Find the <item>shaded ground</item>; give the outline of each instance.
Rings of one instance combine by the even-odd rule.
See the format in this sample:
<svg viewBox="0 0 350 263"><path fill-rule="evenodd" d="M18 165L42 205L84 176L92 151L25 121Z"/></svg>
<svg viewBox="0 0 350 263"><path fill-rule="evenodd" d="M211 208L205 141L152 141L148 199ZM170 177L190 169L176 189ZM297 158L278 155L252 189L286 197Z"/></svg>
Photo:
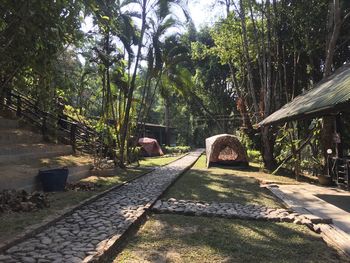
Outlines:
<svg viewBox="0 0 350 263"><path fill-rule="evenodd" d="M280 205L270 191L264 188L261 188L257 179L265 175L264 173L259 173L253 168L250 170L233 170L229 167L212 167L209 169L205 169L205 156L202 156L189 172L185 173L168 192L164 198L166 199L172 197L177 199L211 201L224 202L235 202L243 204L255 204L264 205L270 207L280 207ZM271 175L270 177L275 180L290 180L288 177L287 179Z"/></svg>
<svg viewBox="0 0 350 263"><path fill-rule="evenodd" d="M350 213L350 196L332 195L324 194L320 194L315 196L333 205L338 207L338 208L342 209L347 212Z"/></svg>
<svg viewBox="0 0 350 263"><path fill-rule="evenodd" d="M302 226L285 223L276 223L255 221L233 220L214 218L190 217L175 215L153 215L130 242L126 249L113 262L161 262L341 262L346 262L345 259L340 259L335 250L331 249L322 241L320 237Z"/></svg>
<svg viewBox="0 0 350 263"><path fill-rule="evenodd" d="M90 191L86 192L82 191L69 191L53 193L49 193L50 207L32 212L28 212L4 214L0 214L0 243L14 237L16 235L23 231L27 228L36 224L38 224L49 217L53 217L62 213L63 210L67 210L71 207L76 205L90 197L102 192L113 186L136 177L149 171L150 171L149 166L159 166L170 162L179 157L177 157L161 159L163 158L148 158L144 160L139 168L132 168L124 170L119 169L115 176L107 177L101 177L93 176L86 178L80 181L87 182L93 182L101 185L94 191ZM58 158L53 162L56 164L69 161L69 160ZM51 159L49 164L53 164L52 159ZM48 163L43 160L42 163Z"/></svg>

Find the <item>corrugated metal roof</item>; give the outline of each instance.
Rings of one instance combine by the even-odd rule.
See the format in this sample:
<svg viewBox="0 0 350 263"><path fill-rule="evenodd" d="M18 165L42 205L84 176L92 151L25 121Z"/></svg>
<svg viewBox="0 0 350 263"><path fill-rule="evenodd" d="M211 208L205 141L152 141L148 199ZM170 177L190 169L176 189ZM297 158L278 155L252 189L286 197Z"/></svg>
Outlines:
<svg viewBox="0 0 350 263"><path fill-rule="evenodd" d="M164 125L149 123L138 122L138 125L144 125L145 127L149 127L164 128L165 130L166 126ZM170 129L175 129L177 128L171 127L167 127Z"/></svg>
<svg viewBox="0 0 350 263"><path fill-rule="evenodd" d="M297 97L289 103L283 106L283 107L266 118L257 125L262 126L268 125L279 122L285 122L290 120L294 120L311 117L321 116L328 111L335 111L341 106L347 105L350 110L350 64L346 64L339 69L332 75L319 83L312 89L305 93Z"/></svg>

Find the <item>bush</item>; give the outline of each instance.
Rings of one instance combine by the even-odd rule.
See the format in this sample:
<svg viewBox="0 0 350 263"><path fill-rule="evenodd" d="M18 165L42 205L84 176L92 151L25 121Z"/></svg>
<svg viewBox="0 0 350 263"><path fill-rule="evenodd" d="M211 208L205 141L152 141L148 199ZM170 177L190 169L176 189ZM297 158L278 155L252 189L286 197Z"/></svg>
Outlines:
<svg viewBox="0 0 350 263"><path fill-rule="evenodd" d="M256 162L262 162L262 157L260 151L254 150L248 150L247 153L249 161Z"/></svg>
<svg viewBox="0 0 350 263"><path fill-rule="evenodd" d="M135 162L139 160L142 156L141 152L142 154L142 147L137 146L137 147L130 149L129 154L129 161L131 162Z"/></svg>
<svg viewBox="0 0 350 263"><path fill-rule="evenodd" d="M166 154L180 154L189 152L191 149L191 147L189 146L173 146L175 147L169 146L165 146L164 149Z"/></svg>

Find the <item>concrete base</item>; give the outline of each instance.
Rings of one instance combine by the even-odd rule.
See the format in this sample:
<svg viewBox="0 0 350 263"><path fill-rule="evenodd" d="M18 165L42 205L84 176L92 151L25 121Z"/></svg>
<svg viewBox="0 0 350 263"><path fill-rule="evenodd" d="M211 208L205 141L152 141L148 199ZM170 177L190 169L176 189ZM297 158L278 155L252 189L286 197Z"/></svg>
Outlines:
<svg viewBox="0 0 350 263"><path fill-rule="evenodd" d="M324 187L307 184L300 184L298 185L287 185L269 186L268 189L284 202L286 206L299 213L308 213L321 218L328 218L332 220L332 224L328 225L320 224L321 231L326 241L332 243L344 252L350 255L350 213L318 197L324 195L332 196L340 198L350 196L350 192L331 187Z"/></svg>
<svg viewBox="0 0 350 263"><path fill-rule="evenodd" d="M0 190L9 189L22 189L28 191L42 190L42 187L38 177L39 168L32 168L28 167L24 170L23 166L16 169L12 169L8 176L2 174L0 181ZM76 166L68 167L69 173L67 182L73 182L78 181L91 175L92 165L84 165L80 166Z"/></svg>

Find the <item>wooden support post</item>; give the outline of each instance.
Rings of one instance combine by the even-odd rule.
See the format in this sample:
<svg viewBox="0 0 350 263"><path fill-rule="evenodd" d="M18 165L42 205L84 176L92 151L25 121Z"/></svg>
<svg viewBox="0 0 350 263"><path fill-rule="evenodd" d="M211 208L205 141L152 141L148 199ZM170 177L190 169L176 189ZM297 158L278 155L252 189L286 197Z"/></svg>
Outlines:
<svg viewBox="0 0 350 263"><path fill-rule="evenodd" d="M76 137L77 127L76 123L72 123L70 129L70 140L72 147L74 153L76 153Z"/></svg>
<svg viewBox="0 0 350 263"><path fill-rule="evenodd" d="M337 137L337 141L335 141L335 145L337 156L337 157L342 158L343 158L343 140L341 122L341 117L340 113L336 115L335 122L335 132Z"/></svg>

